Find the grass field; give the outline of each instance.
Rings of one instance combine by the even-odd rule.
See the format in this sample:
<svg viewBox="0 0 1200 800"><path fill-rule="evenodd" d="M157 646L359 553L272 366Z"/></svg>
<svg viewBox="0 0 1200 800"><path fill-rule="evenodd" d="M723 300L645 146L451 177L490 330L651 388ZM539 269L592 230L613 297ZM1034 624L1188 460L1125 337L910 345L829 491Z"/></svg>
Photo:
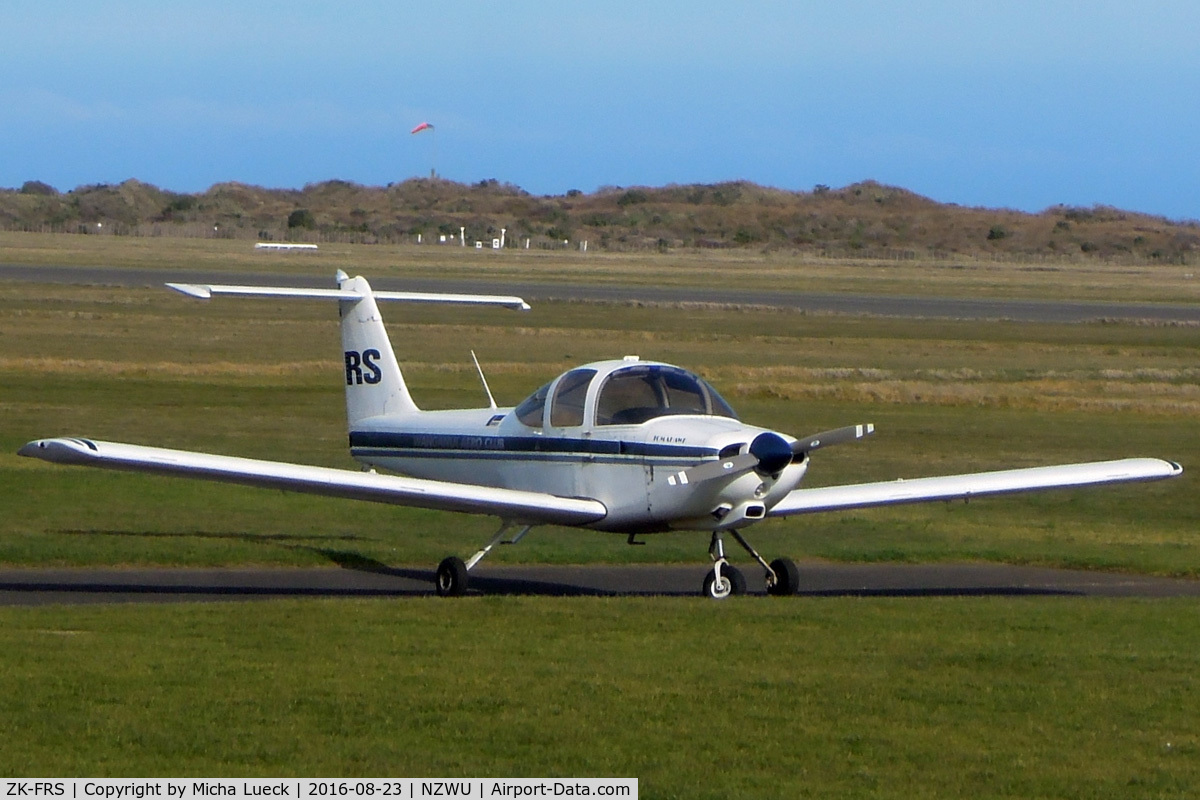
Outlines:
<svg viewBox="0 0 1200 800"><path fill-rule="evenodd" d="M1129 601L1013 598L831 599L797 602L742 598L723 604L697 599L561 599L498 597L442 601L285 601L237 604L0 610L0 642L6 691L0 699L0 772L6 775L97 776L623 776L639 778L642 798L1193 797L1200 781L1195 673L1200 664L1200 638L1193 601Z"/></svg>
<svg viewBox="0 0 1200 800"><path fill-rule="evenodd" d="M1197 602L1046 598L746 598L719 604L693 599L484 597L455 602L325 600L129 607L0 609L1 771L6 775L622 775L639 777L644 797L1191 797L1200 791ZM1177 459L1193 472L1163 484L802 518L754 527L750 538L766 553L805 558L926 561L980 559L1200 576L1200 499L1192 484L1200 427L1197 363L1200 328L1140 325L1028 325L887 320L742 309L696 309L552 303L529 313L387 308L383 313L419 403L436 408L483 401L467 350L476 349L500 404L510 404L567 366L632 352L698 368L749 420L799 434L864 420L880 431L865 444L822 451L809 474L813 485L1142 454ZM192 302L164 291L0 283L0 563L15 565L434 563L449 552L469 553L493 532L492 520L49 465L13 455L30 438L68 434L347 467L337 331L330 308L318 303ZM545 527L493 557L513 561L704 561L708 537L675 533L632 548L618 538ZM104 261L67 252L46 263Z"/></svg>

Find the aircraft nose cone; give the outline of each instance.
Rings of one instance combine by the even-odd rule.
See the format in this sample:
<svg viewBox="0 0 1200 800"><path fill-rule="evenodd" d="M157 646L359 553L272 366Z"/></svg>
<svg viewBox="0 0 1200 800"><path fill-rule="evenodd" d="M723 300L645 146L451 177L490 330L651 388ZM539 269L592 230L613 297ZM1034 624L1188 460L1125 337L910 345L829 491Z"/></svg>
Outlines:
<svg viewBox="0 0 1200 800"><path fill-rule="evenodd" d="M770 475L776 475L791 463L793 455L790 444L778 434L765 432L758 435L751 443L749 452L759 460L758 471Z"/></svg>

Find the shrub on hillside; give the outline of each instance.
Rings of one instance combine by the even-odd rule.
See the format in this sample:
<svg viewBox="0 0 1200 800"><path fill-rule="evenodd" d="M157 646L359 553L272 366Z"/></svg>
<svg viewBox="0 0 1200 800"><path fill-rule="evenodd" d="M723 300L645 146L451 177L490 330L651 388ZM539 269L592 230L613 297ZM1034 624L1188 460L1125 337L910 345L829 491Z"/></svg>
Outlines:
<svg viewBox="0 0 1200 800"><path fill-rule="evenodd" d="M287 225L289 229L302 228L308 230L316 229L316 221L314 216L311 211L305 208L301 208L293 211L289 214L287 221Z"/></svg>
<svg viewBox="0 0 1200 800"><path fill-rule="evenodd" d="M20 190L20 194L43 196L55 196L60 193L52 186L40 181L26 181L22 186Z"/></svg>

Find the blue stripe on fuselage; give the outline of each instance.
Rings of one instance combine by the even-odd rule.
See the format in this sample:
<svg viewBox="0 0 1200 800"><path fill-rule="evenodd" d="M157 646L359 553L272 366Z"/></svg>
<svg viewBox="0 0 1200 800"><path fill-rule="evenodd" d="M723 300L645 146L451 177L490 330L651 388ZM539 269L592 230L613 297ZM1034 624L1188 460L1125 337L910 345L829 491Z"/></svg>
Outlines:
<svg viewBox="0 0 1200 800"><path fill-rule="evenodd" d="M715 456L718 452L713 448L637 442L560 437L483 435L409 432L385 432L362 431L349 433L350 448L356 452L368 451L377 456L430 457L536 458L543 457L634 457L694 460Z"/></svg>

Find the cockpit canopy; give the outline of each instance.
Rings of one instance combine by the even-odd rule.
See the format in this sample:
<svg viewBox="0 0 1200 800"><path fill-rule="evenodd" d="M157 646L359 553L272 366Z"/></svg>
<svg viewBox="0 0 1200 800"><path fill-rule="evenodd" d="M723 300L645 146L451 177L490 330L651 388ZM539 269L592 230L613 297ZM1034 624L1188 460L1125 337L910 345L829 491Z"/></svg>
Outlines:
<svg viewBox="0 0 1200 800"><path fill-rule="evenodd" d="M670 365L626 360L622 362L602 362L570 371L540 388L515 408L515 414L524 425L537 428L547 424L551 427L630 425L669 415L704 415L737 418L734 411L711 385L693 373Z"/></svg>

